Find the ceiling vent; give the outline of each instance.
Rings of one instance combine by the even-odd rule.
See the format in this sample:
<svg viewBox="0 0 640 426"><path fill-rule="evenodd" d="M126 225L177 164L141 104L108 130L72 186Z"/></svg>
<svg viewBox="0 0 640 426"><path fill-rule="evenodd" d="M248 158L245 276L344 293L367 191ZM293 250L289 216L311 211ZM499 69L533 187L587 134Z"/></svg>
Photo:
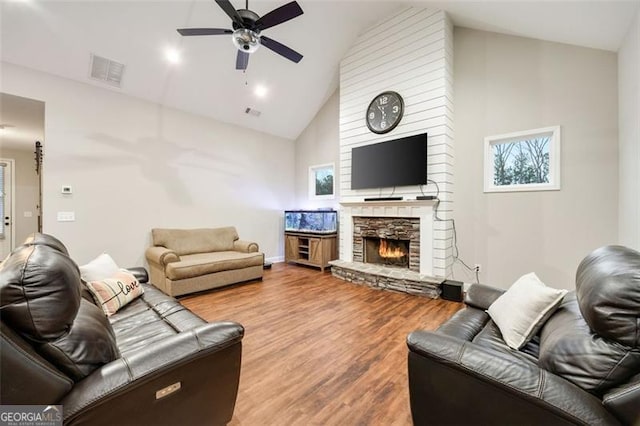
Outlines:
<svg viewBox="0 0 640 426"><path fill-rule="evenodd" d="M256 117L259 117L261 114L261 112L255 109L253 109L249 107L247 107L245 111L246 114Z"/></svg>
<svg viewBox="0 0 640 426"><path fill-rule="evenodd" d="M116 87L120 87L125 65L115 61L92 54L91 53L90 64L90 77Z"/></svg>

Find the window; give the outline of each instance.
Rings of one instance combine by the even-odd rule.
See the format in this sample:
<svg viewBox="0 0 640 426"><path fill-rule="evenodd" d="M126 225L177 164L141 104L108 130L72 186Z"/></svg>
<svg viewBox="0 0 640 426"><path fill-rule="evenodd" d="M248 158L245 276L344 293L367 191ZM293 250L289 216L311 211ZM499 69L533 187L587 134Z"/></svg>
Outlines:
<svg viewBox="0 0 640 426"><path fill-rule="evenodd" d="M485 137L484 192L532 191L555 190L560 190L560 126L537 129L501 135Z"/></svg>
<svg viewBox="0 0 640 426"><path fill-rule="evenodd" d="M334 199L334 165L332 162L331 164L327 164L312 166L309 169L309 193L310 199Z"/></svg>

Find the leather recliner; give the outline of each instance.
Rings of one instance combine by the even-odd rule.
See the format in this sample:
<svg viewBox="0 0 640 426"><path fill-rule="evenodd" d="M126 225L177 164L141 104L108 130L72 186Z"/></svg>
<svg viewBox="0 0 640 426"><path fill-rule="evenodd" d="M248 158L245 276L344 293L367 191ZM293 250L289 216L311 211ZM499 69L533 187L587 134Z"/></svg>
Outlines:
<svg viewBox="0 0 640 426"><path fill-rule="evenodd" d="M148 283L145 268L130 269L142 284L145 293L108 318L96 304L81 280L79 270L60 241L46 234L33 234L22 246L15 249L0 265L0 333L0 403L15 405L62 405L64 424L112 425L117 424L226 424L232 417L239 384L243 327L235 322L208 323Z"/></svg>
<svg viewBox="0 0 640 426"><path fill-rule="evenodd" d="M557 311L547 320L533 340L519 350L510 349L503 340L499 329L485 311L504 291L479 284L471 285L465 296L466 307L455 314L436 331L415 331L407 337L410 402L413 420L416 425L440 424L523 425L640 425L640 252L620 246L608 246L595 250L580 263L576 276L576 290L567 294Z"/></svg>

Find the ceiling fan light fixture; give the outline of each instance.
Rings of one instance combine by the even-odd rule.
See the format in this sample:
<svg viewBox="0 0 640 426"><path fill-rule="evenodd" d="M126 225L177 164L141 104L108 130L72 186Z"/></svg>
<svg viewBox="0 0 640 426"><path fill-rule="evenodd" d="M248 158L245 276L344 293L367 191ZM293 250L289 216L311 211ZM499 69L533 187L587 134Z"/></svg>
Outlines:
<svg viewBox="0 0 640 426"><path fill-rule="evenodd" d="M239 50L248 53L252 53L256 51L260 46L258 33L249 29L245 28L239 28L233 32L232 39L233 44Z"/></svg>

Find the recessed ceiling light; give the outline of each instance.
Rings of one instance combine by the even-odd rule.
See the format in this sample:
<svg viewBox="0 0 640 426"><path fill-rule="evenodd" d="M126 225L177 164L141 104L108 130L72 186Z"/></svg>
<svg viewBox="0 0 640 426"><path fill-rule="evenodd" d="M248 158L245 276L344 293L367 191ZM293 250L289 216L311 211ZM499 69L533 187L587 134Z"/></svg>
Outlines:
<svg viewBox="0 0 640 426"><path fill-rule="evenodd" d="M181 57L180 53L177 49L173 48L167 48L165 51L165 56L166 60L172 64L177 64L181 62Z"/></svg>
<svg viewBox="0 0 640 426"><path fill-rule="evenodd" d="M267 94L268 93L268 89L263 85L257 85L255 89L254 88L254 93L257 97L262 98L264 98Z"/></svg>

